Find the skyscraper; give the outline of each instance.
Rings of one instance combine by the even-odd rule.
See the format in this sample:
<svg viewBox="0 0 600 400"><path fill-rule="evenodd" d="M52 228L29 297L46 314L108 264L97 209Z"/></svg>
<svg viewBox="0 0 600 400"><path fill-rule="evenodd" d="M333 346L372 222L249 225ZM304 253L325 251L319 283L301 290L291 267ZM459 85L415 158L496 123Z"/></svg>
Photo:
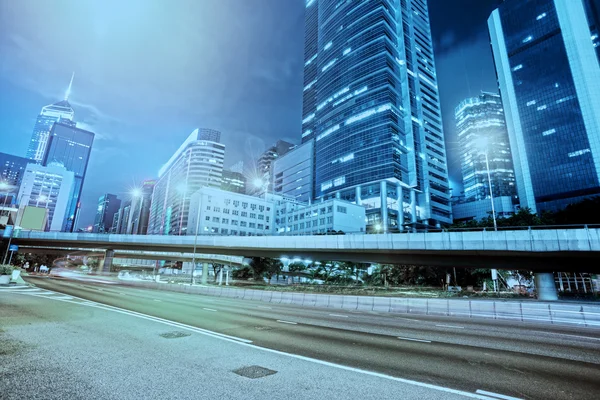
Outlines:
<svg viewBox="0 0 600 400"><path fill-rule="evenodd" d="M73 74L67 90L64 99L56 103L43 107L36 120L31 139L27 152L27 158L38 163L42 163L46 149L51 128L54 123L59 121L66 123L73 120L74 115L74 111L68 101L72 85L74 74Z"/></svg>
<svg viewBox="0 0 600 400"><path fill-rule="evenodd" d="M67 124L60 122L55 122L52 127L42 163L45 166L55 162L61 163L69 171L73 172L75 178L73 195L68 206L68 211L63 226L63 231L72 232L75 227L75 223L80 206L81 193L86 173L94 137L94 133L81 129L77 128L71 123Z"/></svg>
<svg viewBox="0 0 600 400"><path fill-rule="evenodd" d="M156 180L152 179L143 181L142 186L140 193L141 196L138 208L138 212L133 226L133 234L138 234L143 235L147 234L148 228L151 204L153 191L156 184Z"/></svg>
<svg viewBox="0 0 600 400"><path fill-rule="evenodd" d="M273 186L272 168L273 162L294 148L295 145L286 141L279 140L267 149L263 153L258 159L257 164L258 177L248 187L250 194L259 195L264 194L265 190L271 193ZM264 183L257 187L258 180L260 180Z"/></svg>
<svg viewBox="0 0 600 400"><path fill-rule="evenodd" d="M451 223L450 199L444 142L435 66L426 0L407 0L397 1L381 0L365 1L307 0L305 15L305 55L302 142L314 140L314 195L316 199L338 197L366 206L369 226L376 231L397 231L407 225Z"/></svg>
<svg viewBox="0 0 600 400"><path fill-rule="evenodd" d="M225 147L220 141L220 132L210 129L195 129L164 166L160 170L152 196L148 234L186 235L190 199L191 195L202 187L210 187L219 188L221 184Z"/></svg>
<svg viewBox="0 0 600 400"><path fill-rule="evenodd" d="M69 209L68 209L75 187L75 176L73 172L67 170L61 162L53 162L46 166L33 163L28 164L24 173L18 196L19 202L20 214L23 214L24 207L29 206L47 209L47 226L44 228L51 231L61 231Z"/></svg>
<svg viewBox="0 0 600 400"><path fill-rule="evenodd" d="M516 203L516 194L515 179L510 149L501 100L498 94L482 92L479 96L465 99L455 108L455 119L461 155L462 176L464 188L464 194L453 206L453 214L454 220L480 219L486 217L492 211L491 200L493 196L496 215L500 217L514 213L513 203Z"/></svg>
<svg viewBox="0 0 600 400"><path fill-rule="evenodd" d="M222 175L222 180L221 189L224 190L237 193L244 194L246 193L246 179L241 172L237 172L230 170L223 170Z"/></svg>
<svg viewBox="0 0 600 400"><path fill-rule="evenodd" d="M278 157L273 163L274 193L283 195L294 199L301 202L307 203L312 200L312 193L313 185L312 181L313 175L313 141L308 141L298 146L281 157Z"/></svg>
<svg viewBox="0 0 600 400"><path fill-rule="evenodd" d="M98 201L98 206L93 227L93 233L109 233L111 229L115 214L118 212L121 204L121 200L116 195L107 193L101 196Z"/></svg>
<svg viewBox="0 0 600 400"><path fill-rule="evenodd" d="M489 16L488 25L513 158L520 204L537 212L557 210L590 196L600 194L600 74L598 44L599 1L595 0L540 0L534 1L506 0Z"/></svg>

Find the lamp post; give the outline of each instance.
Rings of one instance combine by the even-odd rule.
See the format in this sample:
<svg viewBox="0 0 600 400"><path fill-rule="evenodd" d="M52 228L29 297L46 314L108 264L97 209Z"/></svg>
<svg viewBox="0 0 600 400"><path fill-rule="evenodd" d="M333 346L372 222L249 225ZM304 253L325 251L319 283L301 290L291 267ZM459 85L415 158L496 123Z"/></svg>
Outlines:
<svg viewBox="0 0 600 400"><path fill-rule="evenodd" d="M493 221L494 231L497 231L497 224L494 201L493 190L491 179L491 175L489 166L488 149L488 142L487 138L481 138L479 144L483 151L485 156L486 170L487 174L488 184L490 195L491 206Z"/></svg>
<svg viewBox="0 0 600 400"><path fill-rule="evenodd" d="M193 251L192 265L191 274L190 285L192 286L194 283L194 274L196 267L195 261L196 255L197 242L199 226L200 217L201 205L199 200L198 204L198 208L196 222L196 226ZM202 266L205 268L206 264Z"/></svg>

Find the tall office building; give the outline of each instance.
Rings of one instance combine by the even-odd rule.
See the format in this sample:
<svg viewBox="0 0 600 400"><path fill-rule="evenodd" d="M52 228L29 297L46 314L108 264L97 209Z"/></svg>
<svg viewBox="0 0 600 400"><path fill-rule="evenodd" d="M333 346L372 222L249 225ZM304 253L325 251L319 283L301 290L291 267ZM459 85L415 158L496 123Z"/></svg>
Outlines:
<svg viewBox="0 0 600 400"><path fill-rule="evenodd" d="M265 191L272 192L273 184L272 168L273 162L294 148L295 145L286 141L279 140L271 146L261 155L257 161L257 169L258 177L250 183L249 187L247 188L251 194L258 195L262 195ZM257 187L256 182L258 180L262 180L263 184L262 186Z"/></svg>
<svg viewBox="0 0 600 400"><path fill-rule="evenodd" d="M499 94L482 92L479 96L465 99L455 108L455 120L461 155L462 176L464 188L464 195L459 197L453 205L453 217L455 221L460 220L480 219L486 217L492 211L491 198L493 197L496 215L500 217L508 216L514 213L514 204L516 200L515 178L510 149L501 100Z"/></svg>
<svg viewBox="0 0 600 400"><path fill-rule="evenodd" d="M499 86L502 98L515 169L520 205L538 212L557 210L590 196L600 194L600 72L598 46L599 1L595 0L539 0L535 1L505 0L490 16L488 23Z"/></svg>
<svg viewBox="0 0 600 400"><path fill-rule="evenodd" d="M72 122L74 115L74 111L68 101L72 85L74 75L73 74L67 90L64 99L56 103L43 107L36 120L27 152L27 158L41 164L44 157L52 125L56 122L64 122L62 123Z"/></svg>
<svg viewBox="0 0 600 400"><path fill-rule="evenodd" d="M152 179L143 181L142 186L140 193L141 197L139 202L137 215L133 224L133 234L138 234L143 235L147 234L149 221L151 204L153 191L156 184L156 180Z"/></svg>
<svg viewBox="0 0 600 400"><path fill-rule="evenodd" d="M313 167L314 145L313 141L308 141L298 146L273 162L274 193L283 195L294 199L301 202L308 203L312 201L313 175Z"/></svg>
<svg viewBox="0 0 600 400"><path fill-rule="evenodd" d="M63 164L58 162L55 162L45 166L33 163L28 164L24 173L18 196L20 213L23 214L24 207L28 206L47 209L47 221L46 230L55 231L61 231L69 209L68 207L76 186L75 175L73 172L67 170Z"/></svg>
<svg viewBox="0 0 600 400"><path fill-rule="evenodd" d="M17 202L17 195L27 164L32 161L26 158L0 152L0 205L10 205Z"/></svg>
<svg viewBox="0 0 600 400"><path fill-rule="evenodd" d="M209 129L196 129L189 136L165 165L160 169L152 197L149 222L148 234L183 235L187 234L187 226L190 198L192 194L202 187L209 187L220 188L221 184L225 149L225 145L220 143L220 132Z"/></svg>
<svg viewBox="0 0 600 400"><path fill-rule="evenodd" d="M115 214L119 211L121 204L121 200L116 195L107 193L101 196L98 201L98 205L95 219L93 227L93 233L110 233Z"/></svg>
<svg viewBox="0 0 600 400"><path fill-rule="evenodd" d="M247 193L246 192L246 179L244 175L240 172L236 172L231 170L223 170L222 175L222 180L221 189L227 191L243 194Z"/></svg>
<svg viewBox="0 0 600 400"><path fill-rule="evenodd" d="M314 140L314 195L316 199L338 197L366 206L369 226L377 231L397 231L408 225L435 225L452 222L445 148L433 51L426 0L383 0L363 1L307 0L305 15L305 55L302 142Z"/></svg>
<svg viewBox="0 0 600 400"><path fill-rule="evenodd" d="M81 129L77 128L71 123L67 124L60 122L55 122L52 127L42 163L45 166L55 162L61 163L69 171L73 172L75 177L74 189L62 230L68 232L73 232L80 207L80 199L94 137L94 133Z"/></svg>

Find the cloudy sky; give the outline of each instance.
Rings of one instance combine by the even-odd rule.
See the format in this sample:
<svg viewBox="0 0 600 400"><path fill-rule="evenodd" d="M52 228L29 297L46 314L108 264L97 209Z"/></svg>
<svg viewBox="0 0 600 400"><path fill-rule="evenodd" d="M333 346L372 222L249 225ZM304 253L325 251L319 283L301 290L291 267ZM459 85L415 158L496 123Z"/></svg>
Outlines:
<svg viewBox="0 0 600 400"><path fill-rule="evenodd" d="M300 141L302 97L304 0L0 0L0 151L24 156L36 118L42 106L62 99L73 70L75 75L70 101L75 110L75 121L96 133L82 200L83 206L80 227L91 224L99 195L109 192L125 197L130 189L143 180L155 177L158 170L195 127L207 127L222 130L222 141L227 145L226 166L241 160L249 161L259 155L267 145L279 139L295 142ZM481 90L496 91L495 77L486 28L486 19L499 0L429 0L429 4L452 183L458 185L460 177L453 123L453 109L463 98L475 95Z"/></svg>

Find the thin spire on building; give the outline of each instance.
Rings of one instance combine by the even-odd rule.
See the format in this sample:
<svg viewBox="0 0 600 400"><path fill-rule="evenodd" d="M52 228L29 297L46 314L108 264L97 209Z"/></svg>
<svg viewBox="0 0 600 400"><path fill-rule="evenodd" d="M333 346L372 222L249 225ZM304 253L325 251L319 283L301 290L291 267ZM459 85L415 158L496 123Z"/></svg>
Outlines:
<svg viewBox="0 0 600 400"><path fill-rule="evenodd" d="M74 72L72 72L72 75L68 88L65 93L65 98L63 99L67 102L70 95L73 81L74 77Z"/></svg>

